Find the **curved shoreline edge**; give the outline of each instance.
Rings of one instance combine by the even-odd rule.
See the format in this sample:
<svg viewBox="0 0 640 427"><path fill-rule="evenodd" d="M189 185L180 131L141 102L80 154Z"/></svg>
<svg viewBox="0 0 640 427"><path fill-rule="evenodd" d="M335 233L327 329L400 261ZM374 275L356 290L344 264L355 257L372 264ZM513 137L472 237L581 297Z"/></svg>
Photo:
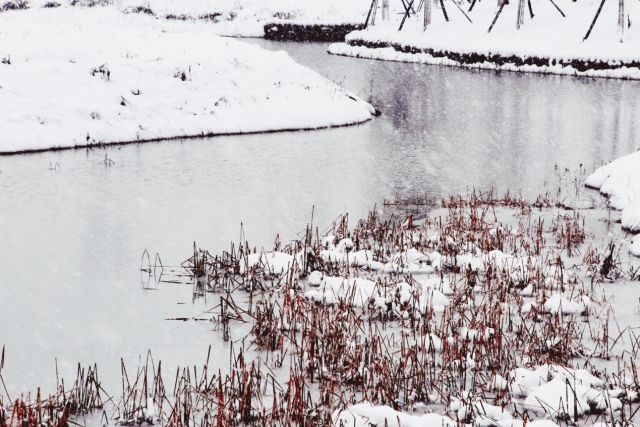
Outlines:
<svg viewBox="0 0 640 427"><path fill-rule="evenodd" d="M367 119L342 124L313 127L288 128L251 131L225 132L219 133L215 132L183 135L144 139L103 142L99 142L87 144L79 144L71 146L54 146L46 148L37 148L14 151L0 151L0 157L7 157L21 155L84 149L95 149L120 146L128 145L152 143L193 139L202 139L218 137L240 136L244 136L281 133L307 132L334 129L362 125L370 121L381 113L377 110Z"/></svg>

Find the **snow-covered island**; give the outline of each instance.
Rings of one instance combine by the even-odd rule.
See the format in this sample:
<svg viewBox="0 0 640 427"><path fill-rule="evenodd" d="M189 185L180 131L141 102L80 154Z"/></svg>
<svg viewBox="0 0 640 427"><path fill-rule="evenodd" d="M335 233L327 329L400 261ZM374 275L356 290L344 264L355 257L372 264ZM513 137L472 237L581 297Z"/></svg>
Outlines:
<svg viewBox="0 0 640 427"><path fill-rule="evenodd" d="M334 54L374 59L502 70L633 79L640 79L640 29L635 20L640 19L640 4L627 0L587 0L578 2L567 0L522 0L518 1L472 0L446 0L414 1L406 10L410 13L390 13L387 20L380 19L383 0L372 2L372 11L377 11L377 19L372 12L366 29L349 34L345 43L333 44L328 51ZM391 0L391 11L396 2Z"/></svg>
<svg viewBox="0 0 640 427"><path fill-rule="evenodd" d="M0 12L0 98L5 109L0 117L0 152L4 153L185 137L319 128L359 123L369 120L375 111L370 105L307 68L297 64L285 52L269 52L257 46L211 34L208 24L170 20L159 20L146 14L124 14L115 7L58 7Z"/></svg>

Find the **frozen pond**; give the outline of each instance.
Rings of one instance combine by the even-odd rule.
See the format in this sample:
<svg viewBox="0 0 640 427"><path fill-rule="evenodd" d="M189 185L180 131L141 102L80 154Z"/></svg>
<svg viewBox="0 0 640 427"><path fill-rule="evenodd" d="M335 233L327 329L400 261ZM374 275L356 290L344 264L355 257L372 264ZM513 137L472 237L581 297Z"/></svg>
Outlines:
<svg viewBox="0 0 640 427"><path fill-rule="evenodd" d="M205 311L203 303L192 304L190 287L164 286L158 291L143 291L140 286L139 259L144 249L161 254L165 263L176 263L189 256L194 240L215 252L238 240L241 221L250 242L268 245L279 231L284 241L303 229L315 204L316 223L323 225L345 210L357 219L385 197L427 193L435 197L475 187L521 190L528 196L554 187L558 180L554 166L592 169L604 161L629 153L639 145L640 123L636 120L640 83L634 82L488 72L354 59L325 55L325 45L280 44L254 40L267 48L288 50L295 59L373 102L384 115L362 126L313 132L272 134L126 146L104 150L83 150L0 158L0 343L7 346L7 360L3 374L11 392L55 385L55 358L62 373L72 377L76 362L98 363L105 387L119 383L119 357L134 361L149 349L171 371L176 366L203 362L209 345L219 348L223 342L207 322L176 322L163 319ZM101 163L106 154L116 163L110 168Z"/></svg>

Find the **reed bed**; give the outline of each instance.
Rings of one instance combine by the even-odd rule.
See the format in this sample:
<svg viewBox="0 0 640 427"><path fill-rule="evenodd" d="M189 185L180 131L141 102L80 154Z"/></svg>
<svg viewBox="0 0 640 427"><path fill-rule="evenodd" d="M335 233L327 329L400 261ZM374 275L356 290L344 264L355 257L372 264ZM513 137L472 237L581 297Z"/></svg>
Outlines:
<svg viewBox="0 0 640 427"><path fill-rule="evenodd" d="M637 280L637 273L612 240L603 248L588 230L587 212L539 199L533 204L514 194L475 193L447 198L436 204L424 198L387 201L382 209L375 209L351 227L348 214L340 216L322 233L312 219L298 239L284 244L277 237L271 249L257 248L244 239L217 255L195 245L192 254L175 278L164 276L168 283L179 283L187 276L195 298L207 298L209 319L230 343L227 370L211 371L209 359L221 351L211 347L203 366L180 369L165 380L161 363L149 355L132 376L122 362L122 390L118 398L109 395L99 385L96 366L86 371L78 367L78 378L69 392L62 388L50 397L23 396L0 403L0 426L67 425L88 412L103 411L101 422L125 425L154 424L177 426L373 426L402 425L401 417L440 414L439 425L509 425L545 419L559 425L629 425L638 420L640 381L638 374L640 333L632 327L618 327L604 287L612 280ZM143 271L163 278L161 260L143 254ZM233 337L240 322L251 327L248 336ZM379 407L397 414L380 422ZM357 411L362 401L371 405L368 415Z"/></svg>

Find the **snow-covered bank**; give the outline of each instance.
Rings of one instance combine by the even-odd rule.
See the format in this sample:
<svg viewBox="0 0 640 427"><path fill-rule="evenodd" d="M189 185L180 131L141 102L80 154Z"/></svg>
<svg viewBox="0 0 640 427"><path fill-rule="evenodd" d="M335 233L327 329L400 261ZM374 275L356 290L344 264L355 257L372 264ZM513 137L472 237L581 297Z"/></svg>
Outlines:
<svg viewBox="0 0 640 427"><path fill-rule="evenodd" d="M640 68L623 66L614 68L586 68L591 66L602 67L602 63L587 61L577 61L577 67L571 64L576 60L572 59L565 63L562 59L513 55L511 56L504 56L497 54L459 53L447 50L435 51L430 48L421 49L411 45L392 44L381 47L370 47L376 45L380 46L377 42L371 44L360 41L350 43L337 43L330 45L327 52L336 55L378 60L448 66L458 66L470 68L517 72L529 72L543 74L555 74L588 77L615 78L624 79L640 79ZM464 58L464 60L457 60L452 58Z"/></svg>
<svg viewBox="0 0 640 427"><path fill-rule="evenodd" d="M138 13L162 19L183 21L190 20L206 21L212 32L221 35L241 37L263 37L265 24L282 22L327 25L364 23L370 0L351 0L347 1L331 0L220 0L213 1L199 0L64 0L53 1L49 0L6 0L0 3L1 12L5 3L18 7L31 8L79 6L109 6L126 13Z"/></svg>
<svg viewBox="0 0 640 427"><path fill-rule="evenodd" d="M355 31L347 36L346 43L331 46L329 51L335 54L385 60L517 71L601 77L640 79L640 55L636 48L640 35L635 25L626 26L621 34L617 28L618 8L611 3L604 6L588 39L584 40L600 1L581 3L565 1L557 2L558 9L550 2L530 2L521 27L517 30L518 2L506 3L501 7L494 2L459 2L452 0L432 7L432 22L423 30L423 15L421 11L407 19L399 32L400 18L391 22L382 22L361 31ZM640 5L626 1L623 16L632 22L634 16L640 16Z"/></svg>
<svg viewBox="0 0 640 427"><path fill-rule="evenodd" d="M585 184L589 187L597 189L603 194L609 197L610 205L614 208L622 211L621 221L623 227L633 232L640 232L640 150L633 153L615 160L612 162L602 166L587 178ZM635 255L640 256L640 250L638 247L638 238L632 242L630 249Z"/></svg>
<svg viewBox="0 0 640 427"><path fill-rule="evenodd" d="M370 119L374 110L370 105L325 79L313 71L296 63L285 52L269 52L256 46L211 35L205 24L161 21L142 15L125 15L112 8L56 8L1 13L0 21L0 97L7 108L1 120L0 152L5 153L109 143L142 141L176 137L320 128L358 123Z"/></svg>

